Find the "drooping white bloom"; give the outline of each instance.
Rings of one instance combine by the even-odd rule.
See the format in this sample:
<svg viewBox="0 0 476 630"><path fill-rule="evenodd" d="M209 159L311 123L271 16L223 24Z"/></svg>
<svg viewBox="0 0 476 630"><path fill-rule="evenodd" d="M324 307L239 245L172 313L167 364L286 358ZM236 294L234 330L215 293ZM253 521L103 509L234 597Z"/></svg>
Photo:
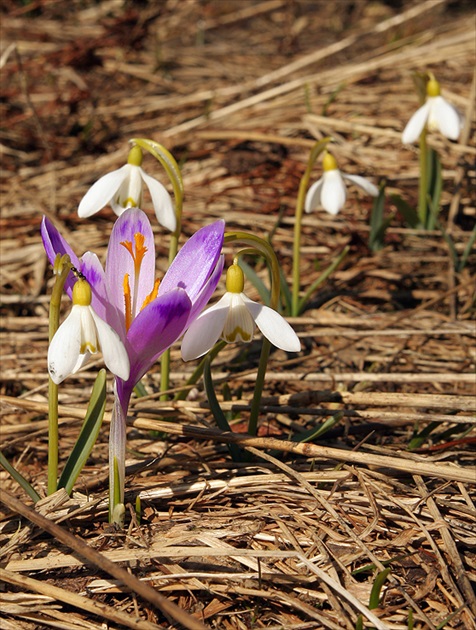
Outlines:
<svg viewBox="0 0 476 630"><path fill-rule="evenodd" d="M128 157L128 163L116 170L100 178L88 191L81 201L78 208L78 215L82 218L90 217L104 207L109 204L119 217L127 207L142 207L143 187L144 183L148 187L157 219L161 225L172 231L176 230L176 217L171 197L165 187L159 182L145 173L141 166L142 162L142 152L139 146L133 146Z"/></svg>
<svg viewBox="0 0 476 630"><path fill-rule="evenodd" d="M358 186L370 195L376 197L379 193L378 188L364 177L342 173L338 168L336 160L330 153L326 152L323 159L323 174L321 178L310 187L306 195L304 208L307 213L311 212L315 207L322 206L325 210L331 214L336 215L344 205L346 200L346 190L345 179Z"/></svg>
<svg viewBox="0 0 476 630"><path fill-rule="evenodd" d="M426 102L412 115L403 132L401 141L405 144L410 144L418 140L426 125L429 131L438 131L447 138L453 140L457 140L460 134L463 124L463 119L457 110L440 95L440 83L433 78L428 81L426 86L427 94Z"/></svg>
<svg viewBox="0 0 476 630"><path fill-rule="evenodd" d="M227 270L226 287L227 291L217 303L202 313L188 329L183 339L181 348L184 361L191 360L202 356L208 352L221 337L226 343L240 342L251 342L256 326L272 344L281 349L291 352L299 352L301 347L299 339L292 328L281 315L271 308L252 301L243 293L244 283L244 276L242 270L236 262Z"/></svg>
<svg viewBox="0 0 476 630"><path fill-rule="evenodd" d="M95 313L91 306L91 289L89 283L83 279L78 279L73 288L73 306L69 315L57 330L50 344L48 352L48 371L54 383L59 384L69 375L78 371L91 355L101 351L106 365L111 372L122 379L127 380L129 376L130 367L128 355L124 346L117 333Z"/></svg>

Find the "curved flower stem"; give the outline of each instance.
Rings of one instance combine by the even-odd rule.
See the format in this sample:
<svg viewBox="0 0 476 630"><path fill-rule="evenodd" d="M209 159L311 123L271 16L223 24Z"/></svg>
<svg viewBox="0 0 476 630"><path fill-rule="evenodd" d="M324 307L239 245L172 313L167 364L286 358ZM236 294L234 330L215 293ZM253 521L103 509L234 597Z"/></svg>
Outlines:
<svg viewBox="0 0 476 630"><path fill-rule="evenodd" d="M294 232L292 271L292 291L291 316L298 316L299 306L300 272L300 256L301 234L301 226L306 194L309 184L312 169L318 156L326 147L331 138L326 138L316 143L311 150L306 169L300 183L296 206Z"/></svg>
<svg viewBox="0 0 476 630"><path fill-rule="evenodd" d="M171 239L169 251L169 265L173 260L177 254L178 246L178 241L181 231L181 223L184 192L183 181L179 167L173 155L162 145L150 139L134 138L131 141L154 156L161 164L169 177L173 188L175 201L175 211L177 223L176 229L171 235Z"/></svg>
<svg viewBox="0 0 476 630"><path fill-rule="evenodd" d="M427 213L428 203L427 199L428 185L428 158L427 135L427 131L425 126L420 136L419 143L419 165L420 169L419 186L418 214L421 226L424 230L427 225Z"/></svg>
<svg viewBox="0 0 476 630"><path fill-rule="evenodd" d="M48 473L47 490L48 494L53 494L57 489L58 477L58 444L59 440L58 425L58 387L49 376L48 393ZM50 344L59 327L60 319L60 312L61 300L65 283L71 269L70 259L68 255L61 256L58 254L54 264L55 280L52 291L49 313L49 340Z"/></svg>
<svg viewBox="0 0 476 630"><path fill-rule="evenodd" d="M251 248L254 253L258 251L266 257L271 273L271 282L270 307L278 311L280 292L280 279L279 264L275 253L269 243L258 237L244 232L226 232L224 239L225 243L239 241ZM271 344L265 337L263 341L251 408L248 429L249 435L256 435L259 412ZM247 253L247 251L240 253Z"/></svg>
<svg viewBox="0 0 476 630"><path fill-rule="evenodd" d="M255 235L239 231L226 232L224 236L224 244L238 241L246 245L252 249L240 252L241 254L248 253L256 253L256 250L265 257L271 270L271 285L270 306L276 310L278 309L280 293L280 279L279 264L275 253L271 245L263 239Z"/></svg>
<svg viewBox="0 0 476 630"><path fill-rule="evenodd" d="M174 192L175 201L176 227L170 238L169 257L168 261L170 266L176 255L178 250L178 243L181 232L181 223L184 191L181 173L178 165L172 154L162 145L150 139L134 138L131 141L154 156L160 162L167 174L171 182ZM170 360L170 350L166 350L161 357L161 366L160 389L163 392L169 390ZM166 399L165 395L161 400Z"/></svg>

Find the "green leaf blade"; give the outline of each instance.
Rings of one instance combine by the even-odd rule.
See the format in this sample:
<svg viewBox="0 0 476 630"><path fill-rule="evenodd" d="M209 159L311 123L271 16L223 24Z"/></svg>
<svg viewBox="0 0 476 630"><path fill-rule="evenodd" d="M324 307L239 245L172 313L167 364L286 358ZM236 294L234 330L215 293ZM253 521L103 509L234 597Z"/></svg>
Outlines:
<svg viewBox="0 0 476 630"><path fill-rule="evenodd" d="M63 470L58 484L58 488L64 487L70 495L74 484L86 462L97 439L102 422L104 414L106 402L106 369L101 369L94 384L91 397L80 434Z"/></svg>

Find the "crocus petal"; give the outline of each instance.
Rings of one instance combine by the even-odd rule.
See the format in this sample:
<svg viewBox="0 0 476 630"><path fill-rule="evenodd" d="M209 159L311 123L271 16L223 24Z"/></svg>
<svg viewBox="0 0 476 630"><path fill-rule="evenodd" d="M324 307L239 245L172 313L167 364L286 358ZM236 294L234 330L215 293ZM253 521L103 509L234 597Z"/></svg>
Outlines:
<svg viewBox="0 0 476 630"><path fill-rule="evenodd" d="M176 289L155 299L140 312L132 323L127 335L127 348L129 353L131 368L128 383L135 385L139 379L143 376L164 351L168 349L182 334L188 321L191 308L191 302L186 292L181 289Z"/></svg>
<svg viewBox="0 0 476 630"><path fill-rule="evenodd" d="M150 192L154 209L158 222L172 232L176 230L176 216L172 200L166 188L158 181L152 177L146 174L142 168L140 168L140 173Z"/></svg>
<svg viewBox="0 0 476 630"><path fill-rule="evenodd" d="M115 375L124 380L129 379L130 367L129 358L125 348L120 338L113 328L94 313L93 309L90 309L97 331L101 351L103 355L104 362L108 369Z"/></svg>
<svg viewBox="0 0 476 630"><path fill-rule="evenodd" d="M194 321L201 312L208 302L213 294L217 286L222 274L224 265L224 256L221 255L214 270L213 271L209 279L203 287L199 294L196 297L193 303L189 318L189 324Z"/></svg>
<svg viewBox="0 0 476 630"><path fill-rule="evenodd" d="M202 313L191 325L188 329L183 338L181 346L182 357L184 361L192 360L204 355L212 348L219 338L223 330L230 306L230 298L231 294L227 292L223 296L217 303Z"/></svg>
<svg viewBox="0 0 476 630"><path fill-rule="evenodd" d="M65 239L61 235L56 228L46 216L43 216L40 230L46 254L51 265L54 265L57 254L63 255L66 254L70 257L71 262L77 269L81 269L80 261ZM77 279L70 273L65 284L65 289L71 298L72 293L72 288Z"/></svg>
<svg viewBox="0 0 476 630"><path fill-rule="evenodd" d="M99 211L111 201L125 179L128 177L131 165L127 164L120 168L100 178L88 191L82 199L78 207L78 215L82 218L87 218Z"/></svg>
<svg viewBox="0 0 476 630"><path fill-rule="evenodd" d="M147 297L153 289L155 276L155 248L153 232L149 221L145 213L137 208L128 208L116 221L111 232L106 259L106 274L109 300L119 313L125 313L124 282L125 275L128 274L128 280L132 297L136 294L136 307L133 317L137 315ZM137 278L133 258L124 245L120 244L127 242L132 244L133 251L135 251L135 234L144 235L144 246L147 250L140 265L139 275Z"/></svg>
<svg viewBox="0 0 476 630"><path fill-rule="evenodd" d="M434 98L434 100L431 114L440 132L446 137L452 140L457 140L460 134L462 125L462 120L457 110L441 96L439 96Z"/></svg>
<svg viewBox="0 0 476 630"><path fill-rule="evenodd" d="M288 322L276 311L266 306L252 301L243 294L241 294L244 302L259 329L266 338L274 345L279 348L289 352L299 352L301 348L300 340Z"/></svg>
<svg viewBox="0 0 476 630"><path fill-rule="evenodd" d="M105 273L97 255L91 252L87 252L81 257L79 270L91 286L92 292L92 300L91 304L96 314L104 320L109 321L108 312L110 310L108 298Z"/></svg>
<svg viewBox="0 0 476 630"><path fill-rule="evenodd" d="M324 173L323 178L323 183L321 193L321 203L323 208L332 215L336 215L345 203L346 197L346 190L344 181L340 172L337 168Z"/></svg>
<svg viewBox="0 0 476 630"><path fill-rule="evenodd" d="M377 186L376 186L365 178L358 175L354 175L346 174L342 173L342 177L347 180L358 186L370 195L375 197L379 195L379 190Z"/></svg>
<svg viewBox="0 0 476 630"><path fill-rule="evenodd" d="M432 104L432 99L428 98L425 104L418 109L411 117L404 130L402 136L402 144L411 144L419 138L427 122Z"/></svg>
<svg viewBox="0 0 476 630"><path fill-rule="evenodd" d="M225 223L222 219L198 230L183 246L169 268L162 281L159 288L159 296L177 287L185 289L192 302L195 302L203 287L216 267L222 249Z"/></svg>
<svg viewBox="0 0 476 630"><path fill-rule="evenodd" d="M81 340L81 307L77 307L73 306L71 312L58 329L53 337L48 350L48 371L54 383L59 384L69 375L72 373L77 363L80 354Z"/></svg>
<svg viewBox="0 0 476 630"><path fill-rule="evenodd" d="M321 178L311 186L308 191L306 195L305 202L305 212L309 213L315 208L321 205L321 191L323 183L323 178Z"/></svg>

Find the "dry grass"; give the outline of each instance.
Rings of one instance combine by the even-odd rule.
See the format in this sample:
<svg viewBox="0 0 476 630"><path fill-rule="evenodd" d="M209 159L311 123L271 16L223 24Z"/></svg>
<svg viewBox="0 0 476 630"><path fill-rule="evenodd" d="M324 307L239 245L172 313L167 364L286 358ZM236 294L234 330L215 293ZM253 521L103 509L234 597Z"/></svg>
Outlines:
<svg viewBox="0 0 476 630"><path fill-rule="evenodd" d="M302 317L292 321L305 349L296 359L277 351L272 354L258 438L224 435L215 429L201 386L183 404L158 401L158 369L143 380L150 396L132 402L128 439L127 501L142 498L142 523L138 524L131 506L128 529L114 532L107 525L107 422L71 499L61 493L43 500L36 510L3 471L0 533L2 628L157 628L278 629L355 628L360 614L365 627L408 629L412 614L415 628L476 628L476 508L474 502L475 346L474 253L463 271L456 273L441 233L407 230L397 214L388 232L386 248L372 256L367 247L369 200L353 193L337 218L318 211L305 217L303 232L303 286L311 282L346 244L350 254ZM8 0L3 5L1 136L3 151L1 282L2 296L2 450L44 496L47 449L47 316L50 276L37 229L45 213L74 241L77 252L91 249L103 256L113 216L109 209L87 222L78 220L75 207L96 177L124 163L129 137L151 137L165 144L182 163L186 194L184 238L215 217L226 217L227 227L270 233L286 274L290 272L294 203L309 148L315 140L332 133L341 169L387 180L388 188L415 204L418 167L416 151L400 144L400 131L416 105L411 72L433 69L449 98L466 114L466 127L458 144L432 137L444 166L443 220L461 254L475 220L474 13L469 3L434 0L423 2L325 2L300 0L119 2L34 2L25 5ZM230 347L214 362L214 379L238 434L245 429L260 343L245 349ZM61 452L63 461L74 443L96 369L91 365L61 387ZM317 443L290 443L287 438L319 424L340 411L343 419ZM369 610L369 596L377 573L390 566L379 608ZM183 385L193 366L181 362L178 345L172 349L174 388ZM234 465L224 444L234 439L250 452L250 463ZM434 422L436 429L418 450L408 451L411 436ZM157 229L158 269L165 271L168 234Z"/></svg>

